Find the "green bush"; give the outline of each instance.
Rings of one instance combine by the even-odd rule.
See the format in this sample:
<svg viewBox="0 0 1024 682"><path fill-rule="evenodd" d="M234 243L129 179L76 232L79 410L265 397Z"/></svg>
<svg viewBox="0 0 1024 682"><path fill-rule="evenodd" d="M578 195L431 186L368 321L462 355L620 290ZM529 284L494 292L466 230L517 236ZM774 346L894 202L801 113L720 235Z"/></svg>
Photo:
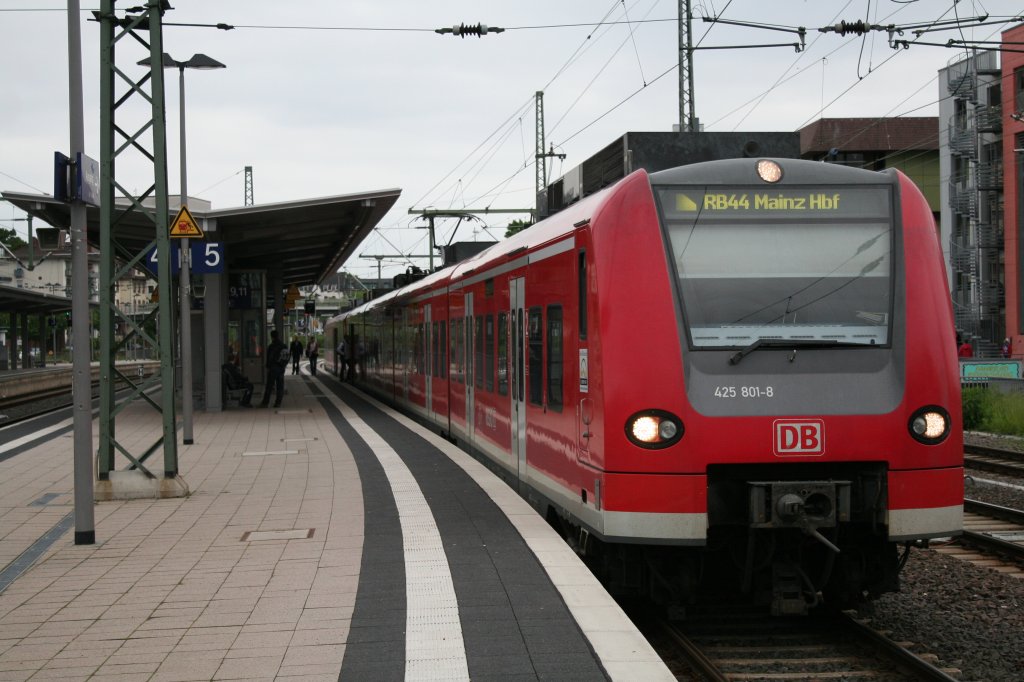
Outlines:
<svg viewBox="0 0 1024 682"><path fill-rule="evenodd" d="M985 410L984 405L986 398L988 394L988 390L981 388L973 387L962 390L962 404L963 426L964 430L981 430L981 425L984 419Z"/></svg>
<svg viewBox="0 0 1024 682"><path fill-rule="evenodd" d="M1024 435L1024 396L1016 394L1008 394L981 388L968 388L963 390L963 425L965 430L973 430L1010 435Z"/></svg>

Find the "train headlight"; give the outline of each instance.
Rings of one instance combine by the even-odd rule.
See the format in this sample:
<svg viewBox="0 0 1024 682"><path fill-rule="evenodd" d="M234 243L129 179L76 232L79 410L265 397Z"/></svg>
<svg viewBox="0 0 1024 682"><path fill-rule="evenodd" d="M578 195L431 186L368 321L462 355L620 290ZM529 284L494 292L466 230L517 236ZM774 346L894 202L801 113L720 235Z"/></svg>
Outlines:
<svg viewBox="0 0 1024 682"><path fill-rule="evenodd" d="M758 176L764 181L770 183L775 183L781 180L783 175L782 168L777 162L766 159L762 159L757 162L756 169Z"/></svg>
<svg viewBox="0 0 1024 682"><path fill-rule="evenodd" d="M927 406L916 411L909 421L909 430L911 435L920 442L927 444L938 444L945 440L949 433L951 422L948 412L939 406Z"/></svg>
<svg viewBox="0 0 1024 682"><path fill-rule="evenodd" d="M633 443L644 448L657 449L667 447L678 441L683 435L683 426L681 421L672 414L662 410L644 410L633 415L626 420L625 431L628 439Z"/></svg>

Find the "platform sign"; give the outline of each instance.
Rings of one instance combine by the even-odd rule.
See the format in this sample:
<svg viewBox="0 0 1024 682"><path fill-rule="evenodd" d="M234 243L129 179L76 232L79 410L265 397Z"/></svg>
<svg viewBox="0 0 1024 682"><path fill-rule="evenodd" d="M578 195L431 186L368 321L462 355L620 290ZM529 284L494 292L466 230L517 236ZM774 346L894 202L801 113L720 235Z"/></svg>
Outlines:
<svg viewBox="0 0 1024 682"><path fill-rule="evenodd" d="M295 304L301 296L299 289L296 285L292 284L289 287L286 293L285 306L286 309L290 309L294 308Z"/></svg>
<svg viewBox="0 0 1024 682"><path fill-rule="evenodd" d="M100 163L80 152L77 155L75 171L75 183L74 198L92 206L100 206Z"/></svg>
<svg viewBox="0 0 1024 682"><path fill-rule="evenodd" d="M100 203L100 163L82 153L78 152L74 161L58 151L54 153L54 198L64 202L82 202L89 205L98 207Z"/></svg>
<svg viewBox="0 0 1024 682"><path fill-rule="evenodd" d="M204 238L204 234L186 206L182 205L177 215L172 222L170 229L169 236L173 238Z"/></svg>
<svg viewBox="0 0 1024 682"><path fill-rule="evenodd" d="M224 250L223 243L198 241L189 243L190 261L190 271L195 274L215 274L224 272ZM180 248L179 243L171 243L171 274L178 274L180 270ZM145 259L145 265L152 273L157 274L158 262L156 248L155 246L147 252Z"/></svg>
<svg viewBox="0 0 1024 682"><path fill-rule="evenodd" d="M54 151L54 185L53 196L56 200L64 202L70 201L69 181L68 176L70 165L70 158L58 151Z"/></svg>

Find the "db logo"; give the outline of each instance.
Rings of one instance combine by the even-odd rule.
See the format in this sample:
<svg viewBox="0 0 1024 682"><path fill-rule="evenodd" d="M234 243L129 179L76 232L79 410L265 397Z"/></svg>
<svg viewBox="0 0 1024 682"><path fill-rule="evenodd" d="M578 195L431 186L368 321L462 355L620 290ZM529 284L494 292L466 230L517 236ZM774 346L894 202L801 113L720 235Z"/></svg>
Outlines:
<svg viewBox="0 0 1024 682"><path fill-rule="evenodd" d="M774 425L774 455L779 456L816 456L824 454L824 424L822 420L803 420L799 421L775 420Z"/></svg>

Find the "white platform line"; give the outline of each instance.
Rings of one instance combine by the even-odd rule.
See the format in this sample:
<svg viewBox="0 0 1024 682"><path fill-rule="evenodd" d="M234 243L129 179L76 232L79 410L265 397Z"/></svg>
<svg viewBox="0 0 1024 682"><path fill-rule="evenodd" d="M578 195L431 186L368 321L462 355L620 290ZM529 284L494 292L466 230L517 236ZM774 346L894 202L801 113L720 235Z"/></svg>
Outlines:
<svg viewBox="0 0 1024 682"><path fill-rule="evenodd" d="M470 680L456 594L440 534L427 502L413 475L396 452L346 404L326 389L324 394L371 449L383 468L393 491L402 529L406 578L407 607L405 680Z"/></svg>
<svg viewBox="0 0 1024 682"><path fill-rule="evenodd" d="M490 470L467 453L428 429L358 389L350 389L440 450L477 482L484 491L503 512L545 569L581 629L590 642L612 680L643 680L653 682L671 682L676 679L662 659L578 557L533 508Z"/></svg>
<svg viewBox="0 0 1024 682"><path fill-rule="evenodd" d="M38 440L49 434L66 428L73 425L73 418L69 418L48 427L35 431L30 434L3 444L0 448L0 454L3 454L22 445Z"/></svg>

